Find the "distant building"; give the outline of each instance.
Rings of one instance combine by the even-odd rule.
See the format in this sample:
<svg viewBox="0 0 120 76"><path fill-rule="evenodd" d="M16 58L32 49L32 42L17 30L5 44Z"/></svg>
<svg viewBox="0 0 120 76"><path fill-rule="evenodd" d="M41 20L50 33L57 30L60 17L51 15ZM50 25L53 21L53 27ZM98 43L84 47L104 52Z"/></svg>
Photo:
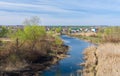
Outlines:
<svg viewBox="0 0 120 76"><path fill-rule="evenodd" d="M96 30L97 29L93 28L92 27L91 32L96 32Z"/></svg>

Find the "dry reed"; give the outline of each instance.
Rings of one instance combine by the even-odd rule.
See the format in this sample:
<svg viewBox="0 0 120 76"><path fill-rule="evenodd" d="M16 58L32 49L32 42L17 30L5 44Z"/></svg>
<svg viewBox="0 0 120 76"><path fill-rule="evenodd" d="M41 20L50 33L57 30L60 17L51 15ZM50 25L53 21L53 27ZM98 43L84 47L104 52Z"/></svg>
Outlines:
<svg viewBox="0 0 120 76"><path fill-rule="evenodd" d="M108 43L104 44L102 44L96 48L97 47L92 46L94 47L90 47L86 49L84 53L85 57L84 57L86 61L85 62L85 67L84 71L83 69L84 73L83 72L84 76L120 76L120 44Z"/></svg>

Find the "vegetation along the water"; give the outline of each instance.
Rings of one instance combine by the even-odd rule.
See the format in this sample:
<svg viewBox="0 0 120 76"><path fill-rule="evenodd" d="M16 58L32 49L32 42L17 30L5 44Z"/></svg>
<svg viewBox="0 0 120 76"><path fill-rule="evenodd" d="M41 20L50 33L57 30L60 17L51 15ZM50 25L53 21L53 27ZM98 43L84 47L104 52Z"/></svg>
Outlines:
<svg viewBox="0 0 120 76"><path fill-rule="evenodd" d="M20 27L11 27L13 26L8 27L2 26L1 29L0 35L1 39L0 44L0 69L1 75L3 75L8 73L16 73L17 71L18 75L22 71L24 75L24 72L33 71L44 71L42 70L47 69L51 66L50 65L57 63L57 61L65 57L67 52L68 46L64 45L64 44L60 37L56 33L58 32L51 33L50 31L46 31L46 28L43 26L38 25L39 20L37 17L33 17L29 19L25 19L24 26ZM9 75L11 74L7 74Z"/></svg>

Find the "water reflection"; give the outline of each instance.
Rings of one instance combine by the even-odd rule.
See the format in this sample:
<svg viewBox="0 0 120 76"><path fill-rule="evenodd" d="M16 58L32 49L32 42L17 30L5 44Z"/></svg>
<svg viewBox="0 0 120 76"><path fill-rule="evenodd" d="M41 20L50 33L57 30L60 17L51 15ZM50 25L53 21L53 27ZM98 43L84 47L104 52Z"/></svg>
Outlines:
<svg viewBox="0 0 120 76"><path fill-rule="evenodd" d="M85 41L70 37L64 35L60 37L65 41L65 45L71 46L68 53L70 54L70 57L68 57L64 59L60 60L58 64L54 65L48 70L47 70L42 73L42 76L82 76L81 72L77 70L83 69L82 68L84 67L77 65L83 62L85 60L81 59L83 58L83 54L82 54L84 49L91 45L90 43L86 42Z"/></svg>

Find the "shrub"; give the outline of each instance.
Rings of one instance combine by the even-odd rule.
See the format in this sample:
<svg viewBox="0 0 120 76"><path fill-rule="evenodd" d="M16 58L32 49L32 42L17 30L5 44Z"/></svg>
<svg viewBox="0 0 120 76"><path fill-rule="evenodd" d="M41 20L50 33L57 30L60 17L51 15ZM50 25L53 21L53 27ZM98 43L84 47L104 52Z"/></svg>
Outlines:
<svg viewBox="0 0 120 76"><path fill-rule="evenodd" d="M116 43L120 42L120 27L109 27L104 30L103 41L106 42L111 42Z"/></svg>

